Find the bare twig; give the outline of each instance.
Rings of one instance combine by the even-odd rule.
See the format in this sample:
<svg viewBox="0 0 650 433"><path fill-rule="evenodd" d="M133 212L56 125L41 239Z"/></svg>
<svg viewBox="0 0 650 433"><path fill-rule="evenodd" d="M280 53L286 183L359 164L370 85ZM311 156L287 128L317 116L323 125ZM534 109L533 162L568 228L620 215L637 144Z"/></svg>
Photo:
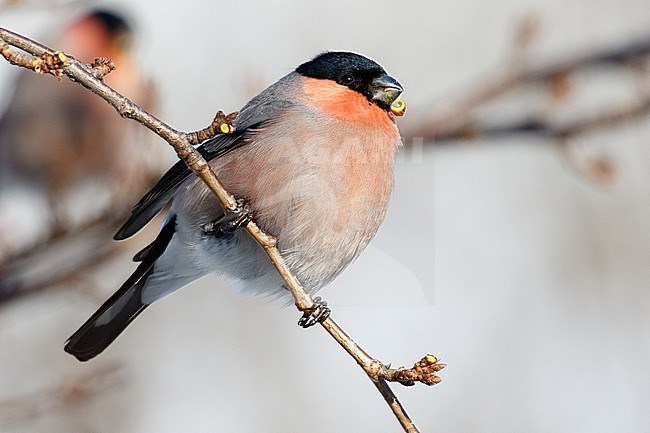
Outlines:
<svg viewBox="0 0 650 433"><path fill-rule="evenodd" d="M446 364L440 363L438 359L434 356L429 354L422 358L420 361L416 362L412 368L408 369L401 367L397 369L393 369L388 366L382 366L378 372L379 376L389 381L398 382L406 386L413 386L417 382L424 383L428 385L433 385L441 382L443 380L435 374L445 368Z"/></svg>
<svg viewBox="0 0 650 433"><path fill-rule="evenodd" d="M77 226L56 231L38 242L5 258L0 264L0 305L25 295L37 292L55 286L71 283L80 279L92 269L122 250L120 244L104 242L106 236L111 236L119 226L120 217L128 215L128 209L117 210L112 209L98 217ZM64 254L66 245L81 238L94 240L93 245L84 245L83 254L75 254L73 258ZM42 269L42 263L47 261L54 263ZM40 266L34 266L35 262L40 262ZM66 259L62 265L62 258Z"/></svg>
<svg viewBox="0 0 650 433"><path fill-rule="evenodd" d="M61 72L101 97L116 109L121 116L135 120L151 130L173 146L179 158L202 179L219 200L226 212L237 212L239 206L237 201L224 187L205 160L191 145L190 134L177 131L147 112L122 95L116 92L94 76L88 67L68 57ZM419 432L395 396L386 383L384 377L378 373L377 365L381 363L370 356L353 341L354 340L330 317L320 323L340 345L352 356L368 375L381 393L405 431L411 433ZM298 309L303 312L308 311L314 305L314 301L301 285L282 257L276 245L276 239L262 230L255 222L251 221L246 227L247 231L262 247L280 274L293 296ZM25 51L34 56L54 55L53 50L22 36L0 28L0 40Z"/></svg>
<svg viewBox="0 0 650 433"><path fill-rule="evenodd" d="M16 51L11 49L7 43L0 43L0 51L3 56L11 64L32 70L37 73L50 73L54 75L60 80L63 66L73 59L68 59L64 53L60 51L53 52L46 52L36 57L26 56Z"/></svg>
<svg viewBox="0 0 650 433"><path fill-rule="evenodd" d="M94 59L94 60L89 66L91 70L91 74L96 78L101 80L107 75L111 72L116 69L116 66L112 60L106 57L99 57Z"/></svg>
<svg viewBox="0 0 650 433"><path fill-rule="evenodd" d="M44 238L33 244L16 251L12 251L4 258L0 262L0 279L15 263L25 259L44 249L50 244L58 242L67 238L74 234L79 234L105 226L110 226L111 232L113 227L119 227L123 219L129 215L130 208L126 207L120 209L111 208L95 218L83 222L82 224L63 228L54 231Z"/></svg>
<svg viewBox="0 0 650 433"><path fill-rule="evenodd" d="M583 55L571 55L563 59L542 64L528 64L521 62L510 64L487 79L480 80L478 85L471 87L461 96L450 102L436 104L436 109L421 109L422 116L412 115L400 121L400 129L407 145L413 137L419 137L437 142L480 137L495 133L538 133L543 130L549 135L554 137L565 134L578 134L601 125L599 119L585 119L576 121L575 128L543 128L527 121L499 127L477 123L476 112L479 108L519 86L541 82L556 86L564 84L564 80L570 73L599 65L634 65L637 60L650 54L650 35L637 40L617 46L594 51ZM629 116L642 117L650 112L647 102L650 98L646 97L639 106L640 110L631 110ZM617 123L630 117L618 116L616 111L602 113L602 118Z"/></svg>
<svg viewBox="0 0 650 433"><path fill-rule="evenodd" d="M232 123L238 114L238 112L234 112L227 115L222 111L218 111L212 123L207 127L198 131L187 134L187 138L192 145L197 145L219 134L228 134L234 132L234 127Z"/></svg>
<svg viewBox="0 0 650 433"><path fill-rule="evenodd" d="M483 124L467 125L454 131L448 135L440 136L439 141L463 138L491 138L514 134L526 134L558 140L566 140L573 137L624 123L641 117L650 113L650 94L636 102L612 107L600 113L585 116L571 121L559 123L540 117L527 118L502 125L491 125Z"/></svg>

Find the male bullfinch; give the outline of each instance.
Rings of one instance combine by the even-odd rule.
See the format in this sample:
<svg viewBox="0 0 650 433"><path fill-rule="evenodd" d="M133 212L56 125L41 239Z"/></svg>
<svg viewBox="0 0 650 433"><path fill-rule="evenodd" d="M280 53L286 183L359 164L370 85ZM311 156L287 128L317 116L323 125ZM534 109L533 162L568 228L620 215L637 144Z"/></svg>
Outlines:
<svg viewBox="0 0 650 433"><path fill-rule="evenodd" d="M386 212L394 181L394 155L401 142L394 116L403 114L402 86L379 65L366 57L348 52L326 52L303 64L248 102L235 120L236 132L228 135L220 135L205 142L199 149L231 193L244 200L260 226L277 238L279 250L306 289L312 294L330 282L361 253L375 234ZM226 216L210 190L179 160L134 207L131 216L115 236L116 240L126 239L139 231L173 198L172 204L157 238L133 258L141 264L123 285L67 342L65 350L81 361L91 359L102 351L151 303L208 273L215 273L228 277L242 292L274 298L291 299L281 278L262 250L246 232L236 229L248 219Z"/></svg>

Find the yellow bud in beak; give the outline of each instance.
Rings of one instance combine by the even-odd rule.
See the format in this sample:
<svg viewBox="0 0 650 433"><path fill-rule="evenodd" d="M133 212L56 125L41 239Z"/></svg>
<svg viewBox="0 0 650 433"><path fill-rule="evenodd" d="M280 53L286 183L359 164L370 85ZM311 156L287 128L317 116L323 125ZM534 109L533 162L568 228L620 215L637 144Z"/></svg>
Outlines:
<svg viewBox="0 0 650 433"><path fill-rule="evenodd" d="M392 105L391 103L390 109L393 114L397 116L402 116L404 115L406 110L406 106L405 102L401 99L397 99Z"/></svg>

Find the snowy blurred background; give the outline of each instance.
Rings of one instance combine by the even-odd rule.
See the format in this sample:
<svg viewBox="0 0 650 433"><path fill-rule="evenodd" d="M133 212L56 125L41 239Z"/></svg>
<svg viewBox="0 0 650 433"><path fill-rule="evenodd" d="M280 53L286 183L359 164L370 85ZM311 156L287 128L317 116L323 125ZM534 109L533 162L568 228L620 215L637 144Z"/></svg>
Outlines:
<svg viewBox="0 0 650 433"><path fill-rule="evenodd" d="M409 111L399 125L407 137L397 168L397 186L389 215L372 246L338 280L321 293L333 307L333 316L371 354L394 365L409 364L431 351L448 364L437 387L393 388L422 432L513 433L645 432L650 424L650 374L650 120L643 108L650 93L648 61L635 58L613 65L593 65L514 85L491 100L471 97L523 68L542 68L650 38L650 0L407 1L249 2L188 1L152 2L31 1L0 2L0 26L46 42L54 41L58 25L67 23L92 5L126 12L136 27L135 61L158 90L156 114L179 130L197 130L209 124L217 110L234 111L263 88L322 50L350 50L377 60L404 85ZM295 310L235 295L214 278L204 278L147 310L103 355L84 365L62 351L65 340L132 271L131 254L155 234L146 230L139 239L97 259L101 264L46 289L41 280L33 294L9 298L0 304L0 432L21 432L393 432L401 430L379 395L355 363L319 328L299 329ZM22 195L0 201L0 217L15 239L28 239L40 228L37 205ZM423 134L422 125L437 126L434 120L471 114L472 124L451 138ZM174 152L159 139L141 135L158 170L174 161ZM10 100L19 71L0 61L0 107ZM102 233L100 239L73 241L70 256L54 251L63 264L88 254L88 245L111 243L110 234ZM541 119L561 128L604 116L586 128L552 135ZM5 237L1 257L16 248ZM610 122L606 113L622 111L624 115ZM38 77L57 87L53 77Z"/></svg>

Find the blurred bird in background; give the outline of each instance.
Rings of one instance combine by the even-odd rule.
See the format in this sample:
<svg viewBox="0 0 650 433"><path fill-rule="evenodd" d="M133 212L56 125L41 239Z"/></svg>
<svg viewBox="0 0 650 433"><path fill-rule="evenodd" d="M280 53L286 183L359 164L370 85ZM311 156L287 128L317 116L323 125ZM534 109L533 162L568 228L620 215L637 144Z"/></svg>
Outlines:
<svg viewBox="0 0 650 433"><path fill-rule="evenodd" d="M117 115L115 110L89 91L66 79L57 83L54 77L39 76L30 71L22 71L13 86L13 93L0 120L0 299L9 279L15 282L15 268L11 279L2 261L61 232L70 232L92 219L103 217L108 230L114 230L113 224L132 200L130 194L140 194L148 188L159 166L154 153L149 152L140 128ZM150 82L144 78L132 56L135 29L130 21L120 13L103 9L86 12L65 27L50 45L88 64L98 57L108 57L114 61L116 69L104 78L107 84L148 110L152 110L154 103L154 90Z"/></svg>
<svg viewBox="0 0 650 433"><path fill-rule="evenodd" d="M55 230L75 219L75 213L68 210L71 199L85 183L97 184L120 175L134 175L129 168L131 154L125 155L124 151L132 125L115 115L114 110L90 92L67 80L57 83L52 82L53 78L39 76L29 71L23 71L17 80L13 97L0 121L0 187L4 190L16 187L28 189L30 194L43 194ZM125 18L114 12L97 10L80 17L68 26L53 45L85 62L91 62L94 57L107 57L114 60L118 68L105 78L105 82L143 106L151 107L153 95L151 86L144 81L131 57L133 28ZM102 185L101 195L117 196L119 186L125 184L124 180L109 187Z"/></svg>

